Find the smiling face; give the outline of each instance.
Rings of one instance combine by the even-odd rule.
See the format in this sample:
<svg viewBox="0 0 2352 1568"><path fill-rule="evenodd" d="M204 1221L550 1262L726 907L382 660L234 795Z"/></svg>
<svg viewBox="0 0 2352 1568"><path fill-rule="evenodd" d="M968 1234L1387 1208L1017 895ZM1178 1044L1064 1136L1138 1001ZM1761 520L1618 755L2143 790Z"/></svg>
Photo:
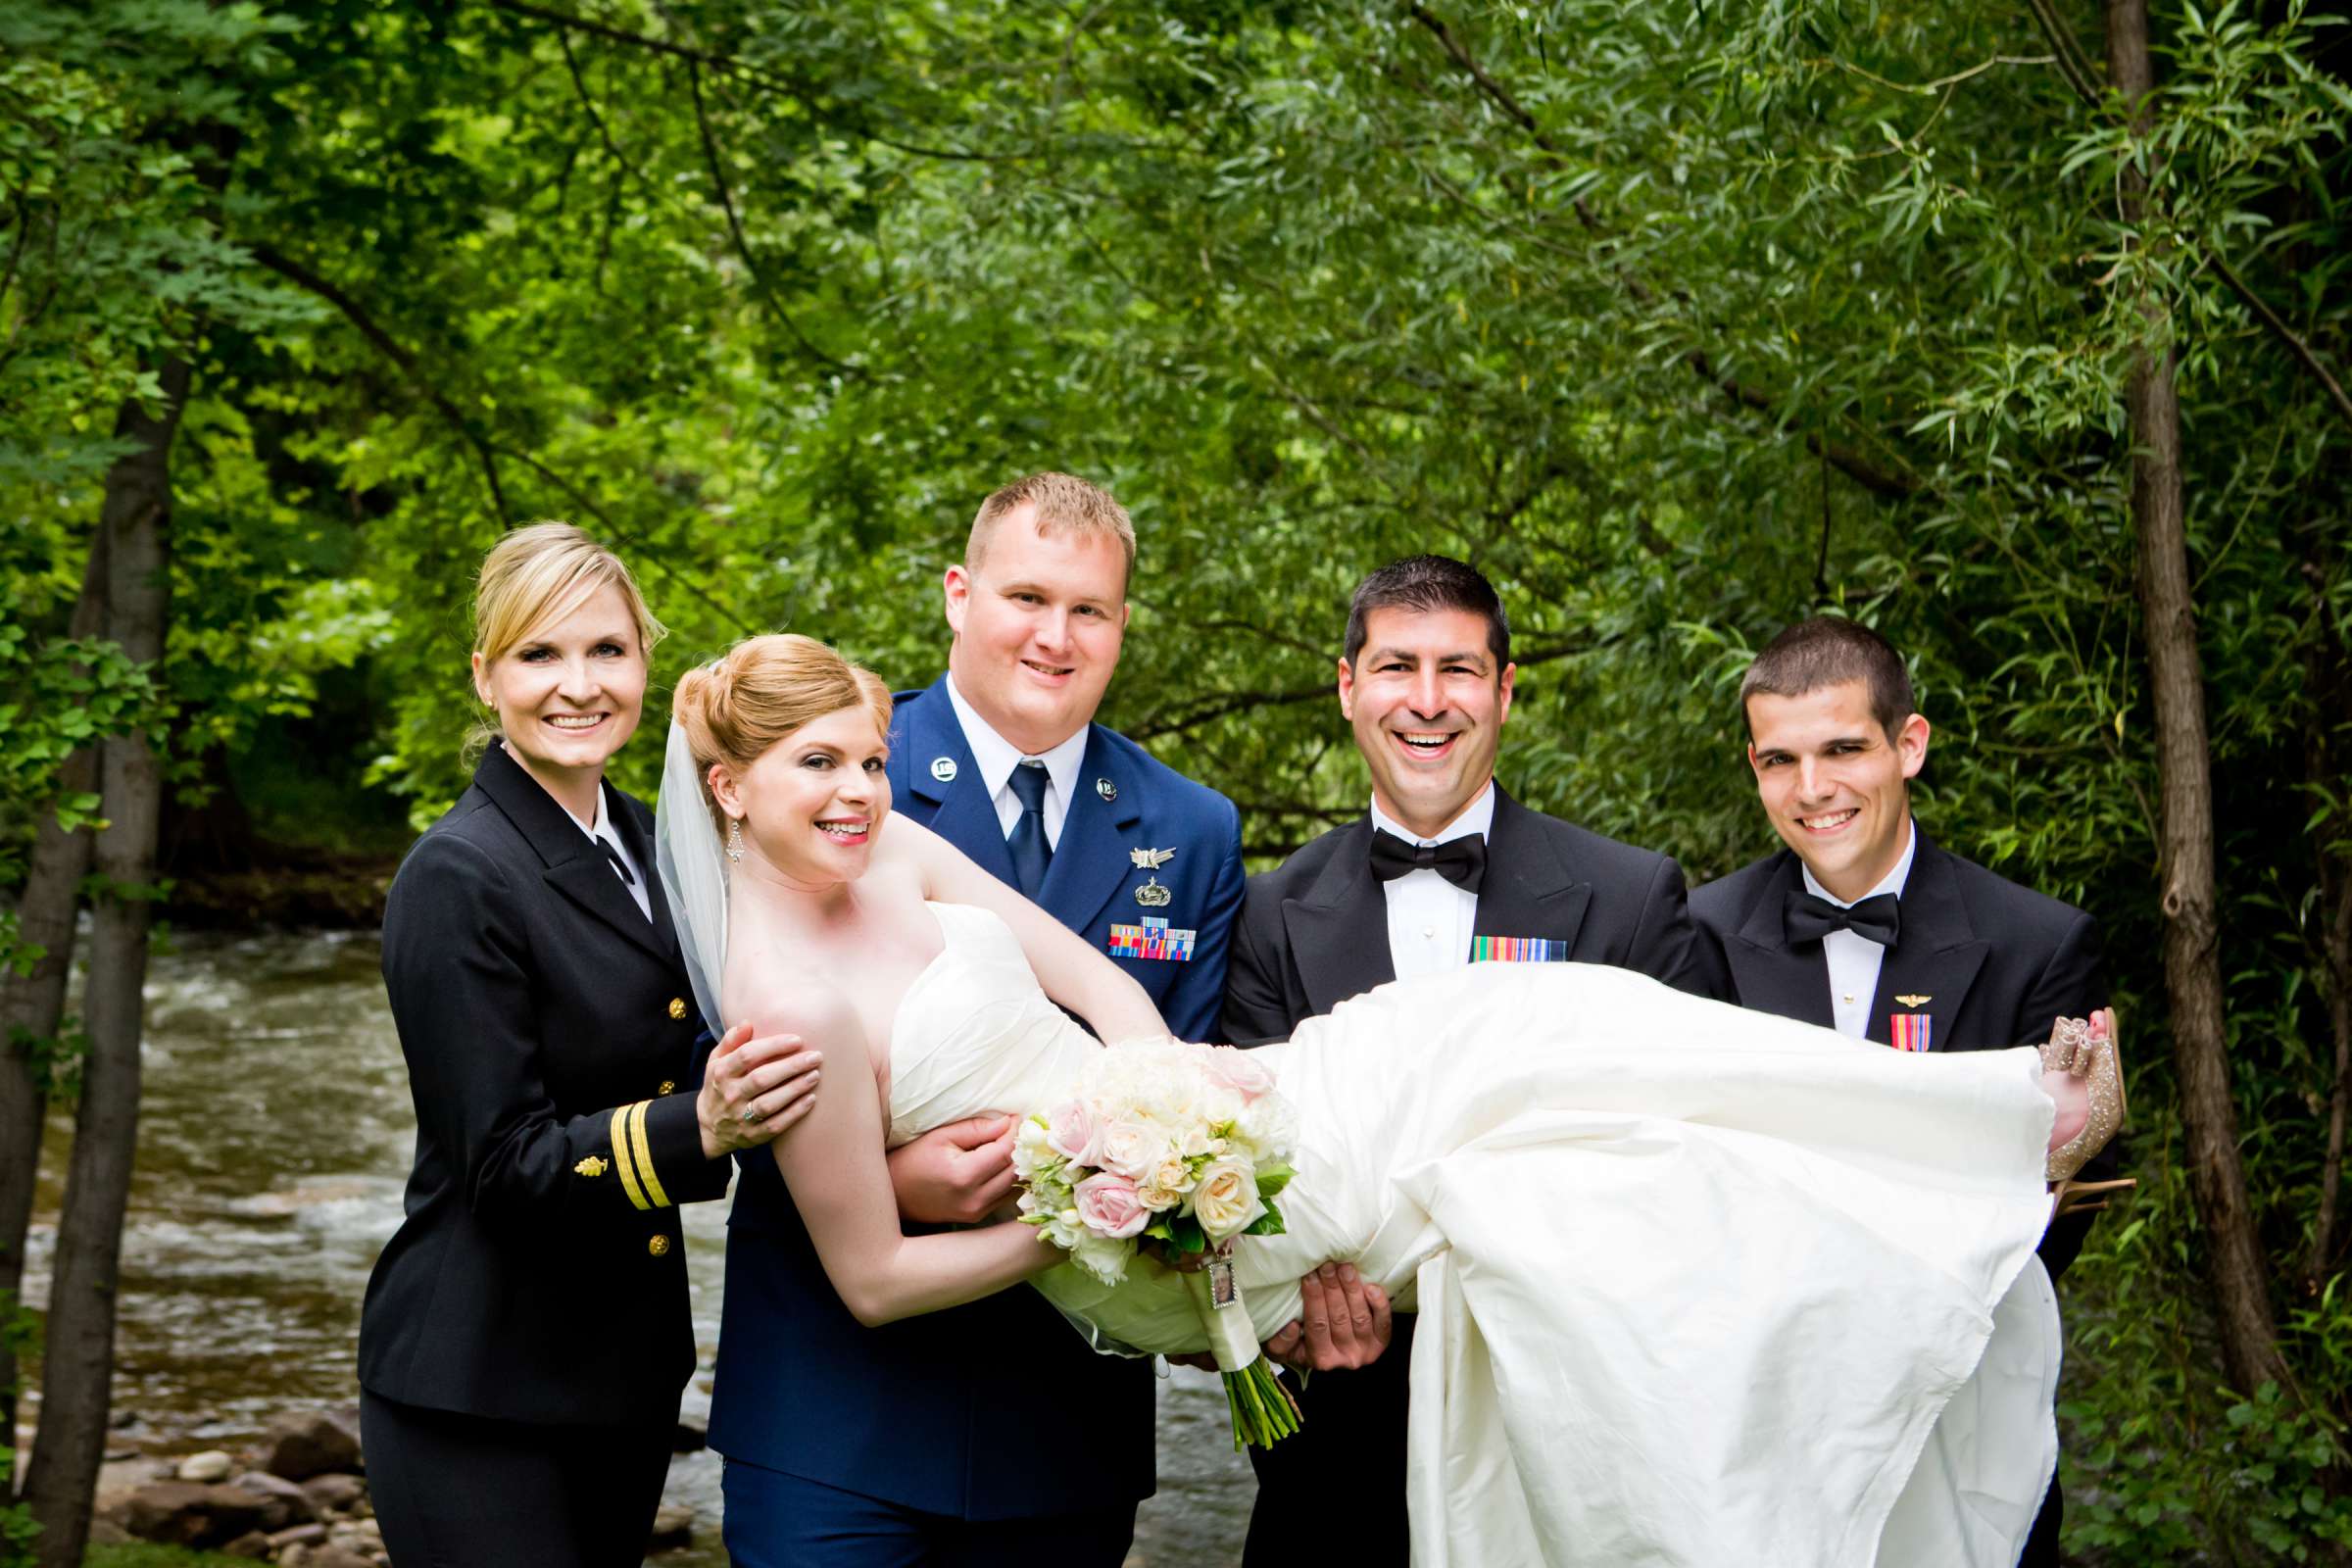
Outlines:
<svg viewBox="0 0 2352 1568"><path fill-rule="evenodd" d="M1128 616L1124 596L1127 562L1122 543L1107 534L1068 529L1041 533L1033 503L1008 514L998 524L976 568L958 564L948 568L944 582L947 618L956 635L949 663L956 688L997 733L1030 757L1049 752L1092 720L1115 668Z"/></svg>
<svg viewBox="0 0 2352 1568"><path fill-rule="evenodd" d="M885 770L887 748L872 709L859 705L831 712L791 732L739 772L715 763L709 773L710 788L724 813L742 821L745 862L800 889L815 889L855 880L864 873L892 801Z"/></svg>
<svg viewBox="0 0 2352 1568"><path fill-rule="evenodd" d="M647 670L636 620L620 588L608 584L557 618L542 624L493 660L473 655L473 676L477 697L495 709L508 753L579 819L594 820L597 788L607 761L632 734L640 719Z"/></svg>
<svg viewBox="0 0 2352 1568"><path fill-rule="evenodd" d="M1791 698L1757 692L1746 701L1751 739L1748 756L1767 813L1780 836L1832 894L1850 903L1863 897L1896 866L1910 839L1907 783L1923 766L1931 732L1927 719L1914 712L1890 738L1873 713L1866 682L1853 679Z"/></svg>
<svg viewBox="0 0 2352 1568"><path fill-rule="evenodd" d="M1340 701L1372 775L1375 800L1387 814L1421 837L1435 837L1491 783L1501 731L1509 710L1516 665L1495 666L1486 617L1470 612L1385 608L1371 612L1365 621L1365 640L1352 666L1344 659L1337 667Z"/></svg>

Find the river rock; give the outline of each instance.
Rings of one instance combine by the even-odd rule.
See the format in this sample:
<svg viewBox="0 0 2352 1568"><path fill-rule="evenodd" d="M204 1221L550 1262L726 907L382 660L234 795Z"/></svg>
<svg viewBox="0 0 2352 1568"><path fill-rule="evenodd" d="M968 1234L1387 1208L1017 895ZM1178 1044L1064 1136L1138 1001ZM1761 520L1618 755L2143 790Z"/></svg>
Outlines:
<svg viewBox="0 0 2352 1568"><path fill-rule="evenodd" d="M381 1529L372 1517L334 1523L329 1528L330 1543L346 1549L366 1554L381 1550Z"/></svg>
<svg viewBox="0 0 2352 1568"><path fill-rule="evenodd" d="M294 1525L309 1523L317 1517L317 1508L304 1487L262 1471L249 1471L237 1477L229 1484L264 1500L268 1509L261 1527L264 1532L273 1534Z"/></svg>
<svg viewBox="0 0 2352 1568"><path fill-rule="evenodd" d="M346 1514L362 1506L366 1498L366 1485L359 1477L347 1474L331 1473L315 1477L301 1484L303 1491L318 1512L324 1514Z"/></svg>
<svg viewBox="0 0 2352 1568"><path fill-rule="evenodd" d="M222 1554L233 1557L260 1560L271 1560L275 1555L270 1535L255 1530L220 1547Z"/></svg>
<svg viewBox="0 0 2352 1568"><path fill-rule="evenodd" d="M176 1466L176 1480L204 1484L220 1483L228 1480L234 1469L234 1462L228 1453L219 1450L208 1450L185 1456Z"/></svg>
<svg viewBox="0 0 2352 1568"><path fill-rule="evenodd" d="M303 1482L323 1474L359 1471L362 1467L362 1454L356 1422L347 1425L338 1413L319 1411L282 1411L270 1420L264 1441L262 1468L288 1481Z"/></svg>
<svg viewBox="0 0 2352 1568"><path fill-rule="evenodd" d="M227 1543L257 1528L266 1511L264 1500L234 1487L164 1480L140 1488L124 1499L120 1515L121 1523L133 1537L167 1544L202 1548Z"/></svg>
<svg viewBox="0 0 2352 1568"><path fill-rule="evenodd" d="M282 1568L378 1568L371 1557L331 1544L290 1546L279 1559Z"/></svg>
<svg viewBox="0 0 2352 1568"><path fill-rule="evenodd" d="M647 1548L649 1553L679 1549L692 1544L695 1515L691 1508L663 1505L657 1510Z"/></svg>
<svg viewBox="0 0 2352 1568"><path fill-rule="evenodd" d="M272 1533L270 1538L274 1552L281 1554L291 1547L308 1545L325 1541L327 1532L323 1524L313 1522L286 1528Z"/></svg>

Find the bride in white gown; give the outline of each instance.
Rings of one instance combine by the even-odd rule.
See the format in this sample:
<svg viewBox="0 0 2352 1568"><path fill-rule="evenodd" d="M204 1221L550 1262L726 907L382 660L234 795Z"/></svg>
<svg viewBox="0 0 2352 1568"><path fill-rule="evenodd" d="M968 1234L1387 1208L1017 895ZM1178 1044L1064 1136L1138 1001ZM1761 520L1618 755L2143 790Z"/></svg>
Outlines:
<svg viewBox="0 0 2352 1568"><path fill-rule="evenodd" d="M1416 1564L1984 1565L2014 1563L2055 1464L2056 1305L2034 1250L2049 1212L2043 1158L2085 1120L2083 1085L2029 1050L1917 1056L1687 996L1623 970L1568 964L1487 965L1377 989L1256 1053L1301 1118L1298 1174L1282 1197L1287 1233L1244 1240L1235 1262L1261 1336L1297 1314L1298 1277L1340 1257L1422 1315L1412 1350L1408 1498ZM832 1284L859 1319L877 1324L1030 1281L1108 1348L1180 1353L1206 1342L1182 1281L1140 1260L1119 1288L1101 1286L1017 1222L914 1238L901 1233L883 1153L930 1128L992 1109L1035 1112L1058 1102L1097 1044L1056 1002L1113 1041L1165 1033L1140 989L1105 958L914 822L892 821L881 764L890 700L879 682L806 637L764 637L681 680L662 799L660 858L706 1016L800 1033L828 1053L814 1109L772 1150Z"/></svg>

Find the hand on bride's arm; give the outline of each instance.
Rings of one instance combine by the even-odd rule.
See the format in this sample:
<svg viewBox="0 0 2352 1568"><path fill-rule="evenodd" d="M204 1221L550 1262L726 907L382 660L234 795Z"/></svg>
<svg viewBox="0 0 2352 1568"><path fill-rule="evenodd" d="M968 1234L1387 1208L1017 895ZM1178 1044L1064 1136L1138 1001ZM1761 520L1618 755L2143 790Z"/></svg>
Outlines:
<svg viewBox="0 0 2352 1568"><path fill-rule="evenodd" d="M927 1224L973 1224L989 1218L1011 1193L1016 1182L1011 1157L1019 1119L1013 1115L986 1114L939 1127L893 1151L888 1155L890 1177L900 1214L906 1220Z"/></svg>
<svg viewBox="0 0 2352 1568"><path fill-rule="evenodd" d="M1392 1340L1393 1320L1389 1301L1382 1288L1362 1279L1350 1263L1326 1263L1300 1281L1301 1314L1262 1347L1269 1358L1299 1371L1352 1370L1370 1365L1386 1351Z"/></svg>
<svg viewBox="0 0 2352 1568"><path fill-rule="evenodd" d="M814 1049L806 1049L799 1035L778 1033L755 1039L750 1024L739 1024L729 1030L712 1051L696 1105L705 1158L715 1159L770 1141L802 1119L810 1106L823 1054Z"/></svg>

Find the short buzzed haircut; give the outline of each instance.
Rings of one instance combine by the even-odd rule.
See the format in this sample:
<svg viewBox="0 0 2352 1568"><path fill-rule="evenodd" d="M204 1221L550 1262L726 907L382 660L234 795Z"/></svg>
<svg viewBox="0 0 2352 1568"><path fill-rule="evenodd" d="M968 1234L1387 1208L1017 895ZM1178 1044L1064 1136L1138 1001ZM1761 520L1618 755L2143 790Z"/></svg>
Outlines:
<svg viewBox="0 0 2352 1568"><path fill-rule="evenodd" d="M1867 626L1843 617L1820 616L1794 623L1775 637L1749 666L1740 689L1740 710L1753 739L1748 700L1758 693L1792 699L1850 681L1864 683L1872 712L1890 741L1916 710L1914 692L1903 659L1884 636Z"/></svg>
<svg viewBox="0 0 2352 1568"><path fill-rule="evenodd" d="M1439 555L1418 555L1380 567L1359 582L1351 602L1345 637L1345 661L1352 667L1366 641L1368 615L1381 609L1401 609L1412 612L1460 612L1484 616L1488 626L1488 647L1495 662L1496 676L1510 664L1510 630L1499 597L1491 582L1472 565Z"/></svg>
<svg viewBox="0 0 2352 1568"><path fill-rule="evenodd" d="M1136 535L1127 511L1107 491L1084 479L1061 472L1046 471L1025 476L993 492L982 504L969 531L964 558L965 570L977 574L999 525L1009 514L1034 503L1038 531L1049 536L1065 531L1115 538L1123 549L1127 573L1131 576L1136 555Z"/></svg>

